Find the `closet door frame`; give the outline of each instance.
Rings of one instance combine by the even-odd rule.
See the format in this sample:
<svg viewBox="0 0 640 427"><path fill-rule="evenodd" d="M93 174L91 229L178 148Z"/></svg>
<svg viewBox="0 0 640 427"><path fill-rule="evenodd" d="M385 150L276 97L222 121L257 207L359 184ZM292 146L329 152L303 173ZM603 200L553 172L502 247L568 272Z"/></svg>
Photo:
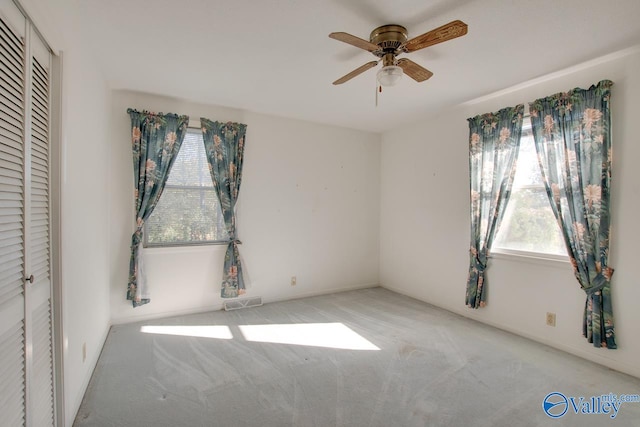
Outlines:
<svg viewBox="0 0 640 427"><path fill-rule="evenodd" d="M65 427L64 374L64 353L66 337L63 326L63 303L61 261L61 180L62 160L61 151L62 129L62 85L63 55L60 51L58 54L51 53L50 110L50 157L49 179L50 239L50 273L52 289L52 301L53 363L54 385L54 414L57 427Z"/></svg>

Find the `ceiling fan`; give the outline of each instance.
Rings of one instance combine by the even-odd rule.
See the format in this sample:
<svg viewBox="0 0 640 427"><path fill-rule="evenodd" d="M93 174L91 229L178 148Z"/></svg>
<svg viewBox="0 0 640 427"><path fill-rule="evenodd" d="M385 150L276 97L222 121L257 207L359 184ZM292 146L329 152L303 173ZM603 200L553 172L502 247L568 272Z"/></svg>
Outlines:
<svg viewBox="0 0 640 427"><path fill-rule="evenodd" d="M408 40L408 33L405 27L398 25L382 25L371 32L369 41L363 39L344 32L332 32L329 37L368 51L380 59L366 63L333 82L334 86L347 82L365 71L374 67L382 60L384 66L377 72L377 79L381 86L393 86L405 74L418 82L426 81L434 74L430 71L407 58L396 58L403 53L409 53L468 34L468 28L466 24L458 19L449 23L423 34Z"/></svg>

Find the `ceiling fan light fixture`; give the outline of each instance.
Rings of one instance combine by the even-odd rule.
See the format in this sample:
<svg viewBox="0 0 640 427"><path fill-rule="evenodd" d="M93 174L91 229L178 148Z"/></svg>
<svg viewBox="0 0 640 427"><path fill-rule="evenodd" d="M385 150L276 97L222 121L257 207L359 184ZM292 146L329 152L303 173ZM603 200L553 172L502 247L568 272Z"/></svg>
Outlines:
<svg viewBox="0 0 640 427"><path fill-rule="evenodd" d="M388 65L390 66L385 66L380 69L377 74L377 80L381 86L393 86L400 80L403 75L403 71L401 67L392 65Z"/></svg>

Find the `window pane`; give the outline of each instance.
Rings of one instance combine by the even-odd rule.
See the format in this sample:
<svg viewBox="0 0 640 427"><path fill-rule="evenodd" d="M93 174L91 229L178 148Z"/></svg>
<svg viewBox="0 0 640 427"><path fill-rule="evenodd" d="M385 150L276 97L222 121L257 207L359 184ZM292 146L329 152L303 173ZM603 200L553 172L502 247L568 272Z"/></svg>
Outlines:
<svg viewBox="0 0 640 427"><path fill-rule="evenodd" d="M213 187L213 185L206 158L202 133L191 130L188 130L175 162L171 170L169 177L166 185L193 186L200 186Z"/></svg>
<svg viewBox="0 0 640 427"><path fill-rule="evenodd" d="M514 180L513 187L516 188L532 185L544 186L538 163L531 127L523 125L523 127L516 169L516 174ZM528 118L526 123L530 123Z"/></svg>
<svg viewBox="0 0 640 427"><path fill-rule="evenodd" d="M509 205L494 246L501 248L561 255L566 255L566 251L559 227L551 209L547 195L544 189L535 189L527 188L512 192Z"/></svg>
<svg viewBox="0 0 640 427"><path fill-rule="evenodd" d="M508 249L566 256L566 251L560 228L554 216L543 184L538 162L529 117L524 119L523 128L513 187L511 197L501 225L493 245L497 249Z"/></svg>
<svg viewBox="0 0 640 427"><path fill-rule="evenodd" d="M168 177L167 184L155 209L145 225L145 231L146 243L150 245L203 243L228 240L228 236L207 163L202 135L199 130L188 130L175 162Z"/></svg>
<svg viewBox="0 0 640 427"><path fill-rule="evenodd" d="M228 235L224 226L215 190L206 188L198 189L165 188L160 200L153 213L146 224L147 240L149 244L202 242L228 240Z"/></svg>

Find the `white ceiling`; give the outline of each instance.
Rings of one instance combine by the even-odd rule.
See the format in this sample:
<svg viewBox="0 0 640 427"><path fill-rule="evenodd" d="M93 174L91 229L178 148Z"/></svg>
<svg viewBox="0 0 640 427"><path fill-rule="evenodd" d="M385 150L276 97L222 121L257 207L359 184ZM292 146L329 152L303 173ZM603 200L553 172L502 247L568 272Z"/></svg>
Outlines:
<svg viewBox="0 0 640 427"><path fill-rule="evenodd" d="M388 130L435 113L441 109L640 43L640 0L222 0L85 0L78 3L77 11L83 22L82 35L91 45L111 87L160 94L205 103L377 132ZM384 89L376 109L375 102L375 68L340 86L332 86L332 81L374 58L370 53L328 38L329 32L344 31L365 39L376 26L393 23L405 26L411 38L455 19L460 19L469 25L468 35L407 55L411 59L432 71L435 75L424 83L417 83L406 77L395 87Z"/></svg>

